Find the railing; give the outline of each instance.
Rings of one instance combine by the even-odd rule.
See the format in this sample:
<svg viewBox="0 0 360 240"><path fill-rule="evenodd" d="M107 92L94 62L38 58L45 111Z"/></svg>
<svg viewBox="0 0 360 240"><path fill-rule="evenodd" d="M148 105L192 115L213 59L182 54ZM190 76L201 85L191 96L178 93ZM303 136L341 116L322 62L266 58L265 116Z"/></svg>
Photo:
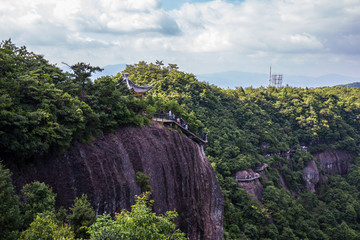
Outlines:
<svg viewBox="0 0 360 240"><path fill-rule="evenodd" d="M266 158L268 158L272 156L288 157L293 153L297 151L295 150L299 150L307 152L308 151L308 147L304 146L300 146L300 148L292 148L286 152L269 153L265 153L262 155Z"/></svg>
<svg viewBox="0 0 360 240"><path fill-rule="evenodd" d="M173 120L172 117L169 116L169 113L156 113L155 115L154 113L154 118L158 118L162 119Z"/></svg>
<svg viewBox="0 0 360 240"><path fill-rule="evenodd" d="M253 181L259 178L260 178L260 174L256 173L253 175L247 175L246 177L242 178L236 177L236 180L239 182L248 182Z"/></svg>
<svg viewBox="0 0 360 240"><path fill-rule="evenodd" d="M154 114L153 120L158 122L167 123L174 123L180 128L183 133L196 142L206 145L208 143L206 134L202 134L204 135L200 137L193 133L192 131L188 129L188 125L181 119L180 118L180 122L177 122L174 114L172 116L168 113L156 113L158 114Z"/></svg>

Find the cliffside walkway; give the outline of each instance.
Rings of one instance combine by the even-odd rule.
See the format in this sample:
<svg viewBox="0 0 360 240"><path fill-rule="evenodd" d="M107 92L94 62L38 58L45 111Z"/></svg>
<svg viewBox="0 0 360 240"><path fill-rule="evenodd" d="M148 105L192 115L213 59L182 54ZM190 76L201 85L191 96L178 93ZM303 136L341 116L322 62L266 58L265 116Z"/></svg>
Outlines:
<svg viewBox="0 0 360 240"><path fill-rule="evenodd" d="M267 163L262 163L262 164L254 169L254 171L259 172L265 171L263 170L265 169L269 166L268 165Z"/></svg>
<svg viewBox="0 0 360 240"><path fill-rule="evenodd" d="M238 178L237 176L236 180L239 182L250 182L255 180L259 178L260 178L260 174L256 173L252 176L250 175L246 176L246 178Z"/></svg>
<svg viewBox="0 0 360 240"><path fill-rule="evenodd" d="M153 118L152 119L153 121L162 123L171 124L176 124L183 133L188 137L194 141L201 145L207 145L208 143L207 139L205 139L201 138L189 130L185 128L180 124L178 124L175 120L171 119L168 118L170 117L166 114L155 114Z"/></svg>

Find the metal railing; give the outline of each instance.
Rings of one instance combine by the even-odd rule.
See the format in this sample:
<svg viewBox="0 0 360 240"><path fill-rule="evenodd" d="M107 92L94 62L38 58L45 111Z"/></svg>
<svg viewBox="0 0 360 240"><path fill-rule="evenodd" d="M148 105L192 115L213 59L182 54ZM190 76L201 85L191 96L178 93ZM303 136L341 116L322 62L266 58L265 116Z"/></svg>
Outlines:
<svg viewBox="0 0 360 240"><path fill-rule="evenodd" d="M193 139L194 138L196 138L206 145L207 142L207 136L206 134L202 134L202 136L198 136L198 135L193 133L188 127L187 123L185 122L180 118L180 122L178 122L174 114L164 113L158 113L154 114L153 120L160 122L169 122L177 124L181 129L184 132L188 133L189 137Z"/></svg>

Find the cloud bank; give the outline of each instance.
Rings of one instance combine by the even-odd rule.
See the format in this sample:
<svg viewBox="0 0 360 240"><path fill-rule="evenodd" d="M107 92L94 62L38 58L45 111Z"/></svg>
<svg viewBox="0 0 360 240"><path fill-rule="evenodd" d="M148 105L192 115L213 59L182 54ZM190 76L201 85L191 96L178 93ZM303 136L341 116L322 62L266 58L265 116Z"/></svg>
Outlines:
<svg viewBox="0 0 360 240"><path fill-rule="evenodd" d="M153 61L157 59L179 64L180 68L190 72L199 73L234 70L261 72L267 71L270 64L283 73L316 75L333 72L360 77L360 2L356 0L319 0L315 1L279 0L212 1L204 2L185 2L180 8L167 11L163 9L160 0L64 0L60 1L48 0L2 0L0 7L0 35L2 40L10 38L18 45L25 45L32 50L42 54L56 64L63 61L71 63L82 61L101 66L118 63L134 63L140 60Z"/></svg>

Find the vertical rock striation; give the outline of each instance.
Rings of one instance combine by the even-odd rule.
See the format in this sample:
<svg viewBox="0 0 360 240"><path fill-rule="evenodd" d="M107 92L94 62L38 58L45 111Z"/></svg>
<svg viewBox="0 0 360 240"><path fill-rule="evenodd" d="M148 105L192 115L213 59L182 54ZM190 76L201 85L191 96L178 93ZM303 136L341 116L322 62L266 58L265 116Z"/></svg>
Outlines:
<svg viewBox="0 0 360 240"><path fill-rule="evenodd" d="M320 166L325 172L325 173L333 175L334 174L342 174L340 175L346 174L350 164L349 160L355 156L356 155L340 150L338 150L330 149L323 152L316 154L315 156L318 160L320 164Z"/></svg>
<svg viewBox="0 0 360 240"><path fill-rule="evenodd" d="M186 232L190 239L222 239L223 229L222 227L224 200L211 165L204 156L200 146L174 129L169 130L162 126L156 124L151 127L122 127L112 134L108 134L100 137L90 144L75 143L64 155L46 159L38 158L29 166L8 164L14 174L13 177L15 185L19 188L25 184L35 180L43 181L52 187L57 194L57 205L70 206L74 198L86 193L98 214L119 212L123 208L129 209L134 202L134 195L140 194L140 188L136 182L136 172L140 171L151 176L149 183L153 188L154 209L156 213L162 214L169 210L176 210L179 214L178 223L182 231Z"/></svg>

